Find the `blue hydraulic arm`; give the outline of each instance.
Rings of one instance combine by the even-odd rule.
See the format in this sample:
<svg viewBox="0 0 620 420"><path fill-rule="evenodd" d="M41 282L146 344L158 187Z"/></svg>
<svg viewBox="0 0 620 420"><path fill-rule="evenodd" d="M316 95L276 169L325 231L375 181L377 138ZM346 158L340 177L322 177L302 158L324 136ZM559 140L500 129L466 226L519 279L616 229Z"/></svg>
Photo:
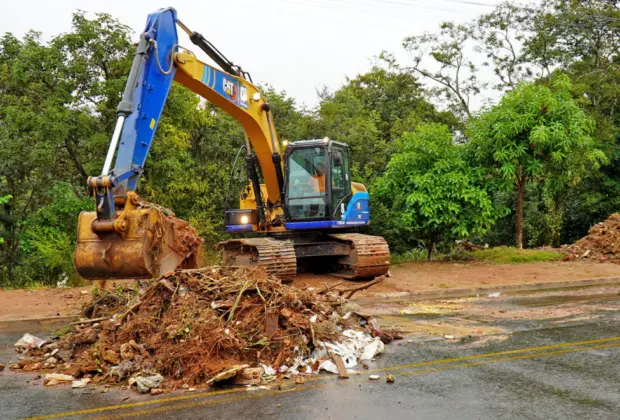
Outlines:
<svg viewBox="0 0 620 420"><path fill-rule="evenodd" d="M114 221L115 213L114 197L124 197L127 191L135 190L140 177L168 94L175 75L174 54L178 46L178 38L176 28L176 11L171 8L157 10L148 16L146 27L140 38L122 100L117 109L117 121L102 172L101 177L90 177L88 183L95 191L98 217L99 221ZM111 173L110 168L117 148L115 167Z"/></svg>

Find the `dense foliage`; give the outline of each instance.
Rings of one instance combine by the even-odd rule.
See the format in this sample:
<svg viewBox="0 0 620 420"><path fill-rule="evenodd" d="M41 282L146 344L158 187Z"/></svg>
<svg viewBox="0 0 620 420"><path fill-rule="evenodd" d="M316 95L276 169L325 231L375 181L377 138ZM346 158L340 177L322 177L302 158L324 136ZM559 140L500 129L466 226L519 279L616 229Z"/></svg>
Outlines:
<svg viewBox="0 0 620 420"><path fill-rule="evenodd" d="M300 108L293 98L271 86L261 87L271 104L280 138L288 141L326 136L351 144L353 177L371 188L374 234L386 235L395 251L404 252L418 246L450 246L457 237L485 240L491 244L558 245L582 237L590 226L620 209L620 129L620 10L617 2L602 0L573 1L545 0L536 8L506 3L468 23L443 23L436 33L405 38L404 47L413 61L400 63L390 53L383 53L373 68L346 81L338 90L321 92L315 109ZM91 18L76 12L71 30L46 41L34 30L20 37L8 33L0 38L0 286L18 286L36 281L51 284L66 277L76 279L72 258L78 211L93 208L85 187L86 176L99 173L134 50L130 29L105 13ZM145 198L171 208L194 225L210 246L225 237L222 224L224 208L235 206L240 186L246 181L243 169L232 180L227 200L226 184L244 133L229 116L179 86L174 87L164 111L139 190ZM488 100L493 92L504 95L503 100Z"/></svg>
<svg viewBox="0 0 620 420"><path fill-rule="evenodd" d="M463 152L464 146L455 145L448 127L444 125L434 124L422 124L414 132L404 134L400 141L400 150L392 156L385 173L378 181L374 190L373 200L381 206L386 208L385 216L388 220L380 220L388 226L383 233L391 244L393 252L400 245L410 245L415 241L423 241L428 251L428 258L431 259L433 250L437 243L441 241L447 242L485 233L502 210L495 209L490 195L481 184L482 179L480 170L469 165Z"/></svg>
<svg viewBox="0 0 620 420"><path fill-rule="evenodd" d="M523 249L523 204L526 185L533 182L544 183L554 196L564 195L567 186L578 184L590 171L599 169L600 164L606 162L605 154L595 146L594 140L591 136L594 124L570 97L571 82L566 75L560 75L553 80L550 88L533 84L523 83L503 97L500 103L478 118L473 118L468 126L470 141L467 146L473 156L472 160L477 167L488 168L495 177L503 179L516 190L516 248Z"/></svg>

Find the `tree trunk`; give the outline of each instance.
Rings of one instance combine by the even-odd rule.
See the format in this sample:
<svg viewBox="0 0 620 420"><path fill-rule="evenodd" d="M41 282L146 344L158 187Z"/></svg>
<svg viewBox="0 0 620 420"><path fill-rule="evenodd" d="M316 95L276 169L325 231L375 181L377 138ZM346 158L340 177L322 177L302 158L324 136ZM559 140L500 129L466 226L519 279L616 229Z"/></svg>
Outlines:
<svg viewBox="0 0 620 420"><path fill-rule="evenodd" d="M428 245L427 248L427 259L428 261L432 261L432 254L435 247L435 243L434 240L430 240Z"/></svg>
<svg viewBox="0 0 620 420"><path fill-rule="evenodd" d="M523 249L523 201L525 185L525 176L521 175L523 176L517 178L517 208L516 231L516 249Z"/></svg>

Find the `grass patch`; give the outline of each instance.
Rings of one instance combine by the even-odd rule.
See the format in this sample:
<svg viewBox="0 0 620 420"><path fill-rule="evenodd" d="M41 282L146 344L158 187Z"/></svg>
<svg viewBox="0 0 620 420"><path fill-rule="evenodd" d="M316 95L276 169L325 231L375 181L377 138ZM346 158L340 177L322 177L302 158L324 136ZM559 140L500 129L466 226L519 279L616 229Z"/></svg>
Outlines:
<svg viewBox="0 0 620 420"><path fill-rule="evenodd" d="M391 264L395 265L396 264L400 264L409 262L426 261L427 259L427 251L422 249L414 249L404 253L395 254L391 254Z"/></svg>
<svg viewBox="0 0 620 420"><path fill-rule="evenodd" d="M531 249L525 249L521 250L511 247L496 247L472 252L471 254L476 260L498 264L512 264L556 261L563 258L563 254L547 250Z"/></svg>
<svg viewBox="0 0 620 420"><path fill-rule="evenodd" d="M403 253L391 254L391 264L394 265L412 262L427 262L427 250L418 248ZM434 252L432 256L432 261L443 261L447 262L466 261L471 261L473 259L470 253L454 250L450 252Z"/></svg>

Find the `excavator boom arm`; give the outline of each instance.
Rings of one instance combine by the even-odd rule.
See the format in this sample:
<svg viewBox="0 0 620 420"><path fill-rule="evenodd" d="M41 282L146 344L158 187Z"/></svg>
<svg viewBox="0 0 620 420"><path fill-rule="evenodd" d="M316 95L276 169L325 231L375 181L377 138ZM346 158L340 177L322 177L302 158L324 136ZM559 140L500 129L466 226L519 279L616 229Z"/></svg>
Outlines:
<svg viewBox="0 0 620 420"><path fill-rule="evenodd" d="M136 189L173 80L178 82L203 97L229 114L241 124L246 134L247 152L251 153L250 144L256 155L265 181L269 203L274 204L279 201L282 188L282 171L279 146L268 103L254 85L242 77L245 73L224 58L216 60L236 74L231 74L199 61L193 53L180 51L176 29L177 17L174 8L159 9L148 16L146 27L140 38L123 98L118 108L118 119L101 176L89 178L89 185L94 188L109 187L113 193L101 194L97 206L101 211L97 219L113 220L115 216L113 197L121 200L127 193ZM223 57L202 35L192 32L189 37L203 49L212 48L216 57ZM109 170L114 154L116 158L115 167L110 175ZM181 23L181 27L190 34L186 26Z"/></svg>

